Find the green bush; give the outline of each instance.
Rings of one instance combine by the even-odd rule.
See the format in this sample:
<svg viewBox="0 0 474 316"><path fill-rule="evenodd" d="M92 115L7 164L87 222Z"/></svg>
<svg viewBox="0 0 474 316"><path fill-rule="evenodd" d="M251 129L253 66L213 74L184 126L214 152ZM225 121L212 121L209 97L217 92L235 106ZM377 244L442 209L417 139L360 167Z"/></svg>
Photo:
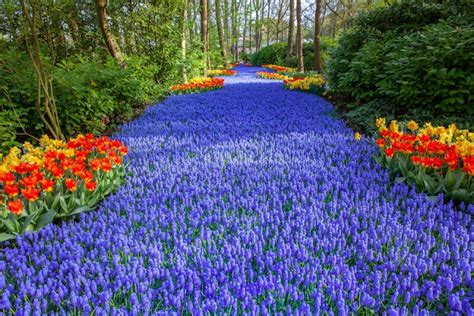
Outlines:
<svg viewBox="0 0 474 316"><path fill-rule="evenodd" d="M285 65L289 67L297 67L296 55L291 57L288 63L286 63L287 45L286 43L276 43L271 45L270 45L263 48L252 55L251 60L252 64L259 66L263 64L268 64ZM304 43L303 47L304 65L305 69L309 70L313 69L314 48L312 43ZM323 68L328 58L329 49L333 47L334 43L332 39L325 37L321 39L321 55L323 66Z"/></svg>
<svg viewBox="0 0 474 316"><path fill-rule="evenodd" d="M391 113L397 118L409 117L414 119L431 118L436 121L449 121L464 125L474 120L474 99L472 95L474 88L474 3L467 1L403 1L387 7L378 8L359 15L353 20L353 27L342 35L337 46L332 52L327 69L328 79L331 90L348 103L356 104L346 116L363 126L366 113Z"/></svg>
<svg viewBox="0 0 474 316"><path fill-rule="evenodd" d="M384 97L394 100L398 104L408 109L419 108L430 110L435 113L444 114L452 113L474 115L474 60L474 27L468 28L453 27L444 23L439 23L426 27L423 31L409 34L394 41L393 49L388 54L377 83L380 93Z"/></svg>
<svg viewBox="0 0 474 316"><path fill-rule="evenodd" d="M110 58L104 61L94 57L88 58L77 56L64 59L54 67L49 66L52 72L53 80L53 89L61 126L66 137L85 132L100 133L107 129L113 128L117 124L131 118L145 104L152 103L168 92L168 88L174 82L164 81L158 84L156 78L160 76L160 66L150 62L147 58L134 56L127 58L127 69L122 69ZM35 81L36 76L29 58L26 54L13 49L0 50L0 152L6 152L8 148L32 136L39 136L47 131L35 111L36 92Z"/></svg>

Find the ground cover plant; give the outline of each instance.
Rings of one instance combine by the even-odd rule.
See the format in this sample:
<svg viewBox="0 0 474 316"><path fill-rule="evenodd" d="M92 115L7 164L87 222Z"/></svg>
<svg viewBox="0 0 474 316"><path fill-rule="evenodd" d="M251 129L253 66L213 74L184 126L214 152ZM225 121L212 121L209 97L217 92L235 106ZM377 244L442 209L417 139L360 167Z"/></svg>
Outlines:
<svg viewBox="0 0 474 316"><path fill-rule="evenodd" d="M390 169L393 176L397 176L397 181L404 181L433 196L443 192L446 198L461 202L474 204L474 133L466 129L458 129L454 123L448 127L441 126L435 127L429 122L420 127L414 120L404 124L399 124L396 120L391 121L388 127L384 118L378 118L376 123L379 133L379 137L376 142L380 149L380 154L376 159L384 167Z"/></svg>
<svg viewBox="0 0 474 316"><path fill-rule="evenodd" d="M360 314L413 315L440 314L469 315L473 313L472 252L470 244L474 206L446 204L440 196L436 201L403 183L390 184L390 174L370 157L379 151L372 142L354 139L355 135L334 113L330 103L313 95L286 89L278 82L256 78L255 73L263 68L237 67L238 75L226 79L227 88L203 93L172 96L161 103L146 110L143 116L125 125L115 137L129 146L130 175L126 184L102 202L96 211L80 214L77 221L47 226L40 231L18 237L15 246L5 242L0 253L0 308L7 313L106 314L245 314Z"/></svg>
<svg viewBox="0 0 474 316"><path fill-rule="evenodd" d="M220 78L192 78L188 83L173 85L170 89L172 93L177 94L185 94L192 93L209 91L223 88L224 83L224 79Z"/></svg>
<svg viewBox="0 0 474 316"><path fill-rule="evenodd" d="M124 181L125 171L123 164L123 156L129 151L119 140L111 140L107 137L96 138L91 134L79 136L66 142L58 140L52 140L46 135L41 138L39 145L35 147L29 143L25 143L21 148L13 147L5 158L0 161L0 242L11 239L25 232L37 230L57 219L66 218L94 208L100 200L117 190Z"/></svg>

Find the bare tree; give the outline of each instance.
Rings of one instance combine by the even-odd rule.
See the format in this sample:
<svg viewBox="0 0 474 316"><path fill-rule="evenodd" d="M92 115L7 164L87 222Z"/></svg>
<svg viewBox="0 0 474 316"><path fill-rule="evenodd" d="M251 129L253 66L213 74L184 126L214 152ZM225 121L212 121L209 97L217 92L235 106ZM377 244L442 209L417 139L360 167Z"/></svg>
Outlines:
<svg viewBox="0 0 474 316"><path fill-rule="evenodd" d="M108 5L107 0L96 0L96 8L98 19L98 24L101 31L108 50L109 52L121 67L126 67L125 61L121 51L117 43L114 38L109 26L108 22L109 18L107 11L107 7Z"/></svg>
<svg viewBox="0 0 474 316"><path fill-rule="evenodd" d="M319 72L323 71L322 70L321 61L320 38L321 26L321 0L316 0L315 20L314 23L314 38L313 42L314 46L314 69Z"/></svg>
<svg viewBox="0 0 474 316"><path fill-rule="evenodd" d="M293 53L293 46L294 20L295 0L290 0L289 11L289 20L288 41L287 50L286 63L288 64Z"/></svg>
<svg viewBox="0 0 474 316"><path fill-rule="evenodd" d="M297 0L296 7L297 30L297 70L300 72L304 72L303 52L302 33L302 13L301 0Z"/></svg>

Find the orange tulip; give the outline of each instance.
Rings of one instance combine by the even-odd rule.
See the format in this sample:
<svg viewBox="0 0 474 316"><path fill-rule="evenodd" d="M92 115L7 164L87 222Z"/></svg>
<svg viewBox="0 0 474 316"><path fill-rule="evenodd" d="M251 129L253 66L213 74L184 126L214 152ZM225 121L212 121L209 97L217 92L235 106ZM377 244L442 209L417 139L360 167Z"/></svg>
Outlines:
<svg viewBox="0 0 474 316"><path fill-rule="evenodd" d="M23 202L19 199L17 200L12 200L7 202L8 210L9 208L10 212L14 214L15 215L19 215L22 213L23 207Z"/></svg>

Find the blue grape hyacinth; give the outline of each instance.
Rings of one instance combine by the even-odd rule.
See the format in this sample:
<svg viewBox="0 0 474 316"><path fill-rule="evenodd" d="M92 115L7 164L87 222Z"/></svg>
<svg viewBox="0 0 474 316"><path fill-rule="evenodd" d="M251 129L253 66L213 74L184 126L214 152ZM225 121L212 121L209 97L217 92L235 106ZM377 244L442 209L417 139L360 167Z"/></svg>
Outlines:
<svg viewBox="0 0 474 316"><path fill-rule="evenodd" d="M0 252L0 311L6 314L167 314L288 315L347 315L359 313L392 315L473 314L473 205L457 207L444 203L442 197L435 201L403 184L390 184L388 173L376 164L371 157L378 148L368 142L354 140L354 132L335 116L332 104L314 95L284 89L282 83L256 78L257 67L236 67L237 76L225 78L225 89L198 94L173 96L147 109L141 117L125 125L115 137L128 145L131 176L119 191L105 199L96 210L79 215L77 220L48 226L41 231L18 237L15 243L4 243Z"/></svg>

